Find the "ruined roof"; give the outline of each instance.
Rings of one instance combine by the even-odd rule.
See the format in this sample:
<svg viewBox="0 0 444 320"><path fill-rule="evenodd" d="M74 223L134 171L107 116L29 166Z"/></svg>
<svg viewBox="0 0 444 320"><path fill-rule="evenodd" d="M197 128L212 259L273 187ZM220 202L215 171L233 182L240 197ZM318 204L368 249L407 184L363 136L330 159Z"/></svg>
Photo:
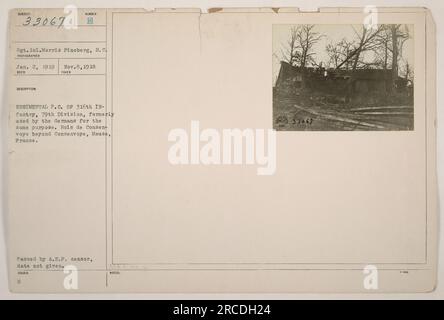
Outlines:
<svg viewBox="0 0 444 320"><path fill-rule="evenodd" d="M353 74L353 78L357 80L390 80L392 77L392 69L370 69L372 68L364 69L358 69L353 72L352 70L341 69L337 69L329 68L331 69L307 67L303 69L300 67L291 65L287 62L281 60L281 65L287 75L290 74L298 74L303 72L316 73L323 74L326 70L329 77L340 78L350 78Z"/></svg>

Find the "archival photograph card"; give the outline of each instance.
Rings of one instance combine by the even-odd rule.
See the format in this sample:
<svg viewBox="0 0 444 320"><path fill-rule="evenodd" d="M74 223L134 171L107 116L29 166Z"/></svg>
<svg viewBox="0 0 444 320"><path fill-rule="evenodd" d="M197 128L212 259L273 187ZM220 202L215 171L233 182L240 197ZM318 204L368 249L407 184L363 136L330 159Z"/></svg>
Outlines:
<svg viewBox="0 0 444 320"><path fill-rule="evenodd" d="M422 8L324 8L313 14L293 9L210 9L206 14L196 9L68 9L17 9L10 11L9 58L8 236L10 289L14 292L91 292L216 293L429 292L435 288L437 265L437 235L435 55L435 29L430 11Z"/></svg>

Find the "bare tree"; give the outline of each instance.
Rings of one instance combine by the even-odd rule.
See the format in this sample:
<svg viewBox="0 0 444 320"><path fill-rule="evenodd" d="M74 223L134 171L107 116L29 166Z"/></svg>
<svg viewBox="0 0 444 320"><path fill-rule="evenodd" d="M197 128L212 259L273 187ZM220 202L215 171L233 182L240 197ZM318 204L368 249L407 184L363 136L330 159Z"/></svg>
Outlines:
<svg viewBox="0 0 444 320"><path fill-rule="evenodd" d="M323 36L313 30L316 25L302 25L300 32L298 34L298 40L300 44L301 48L301 59L300 64L301 68L305 68L309 63L315 63L313 56L316 54L313 51L313 47Z"/></svg>
<svg viewBox="0 0 444 320"><path fill-rule="evenodd" d="M345 61L350 54L350 53L353 49L353 43L344 38L339 42L335 44L331 43L326 46L326 51L329 58L327 65L336 68L343 62ZM348 70L349 68L349 61L345 63L345 69Z"/></svg>
<svg viewBox="0 0 444 320"><path fill-rule="evenodd" d="M302 68L306 68L310 64L316 64L314 57L315 53L313 50L313 46L324 36L314 30L315 25L297 25L299 26L292 27L290 31L290 38L281 51L282 56L282 60L283 60L294 66L298 66Z"/></svg>
<svg viewBox="0 0 444 320"><path fill-rule="evenodd" d="M377 35L376 40L378 44L374 51L375 57L375 65L387 71L390 62L392 58L392 42L391 31L389 26L384 26L382 31Z"/></svg>
<svg viewBox="0 0 444 320"><path fill-rule="evenodd" d="M409 63L410 62L406 62L405 66L402 69L402 75L405 80L413 81L414 76L414 72Z"/></svg>
<svg viewBox="0 0 444 320"><path fill-rule="evenodd" d="M384 30L383 24L374 29L369 28L363 25L361 30L359 31L355 29L356 39L354 42L353 49L345 59L335 69L339 69L348 63L351 63L353 71L357 69L360 64L365 64L362 58L363 53L367 51L371 51L378 47L379 44L377 40L377 36ZM373 64L372 62L368 64Z"/></svg>
<svg viewBox="0 0 444 320"><path fill-rule="evenodd" d="M403 47L405 43L410 37L408 27L404 25L396 24L390 25L392 44L392 83L394 88L395 82L399 75L399 59L402 57Z"/></svg>
<svg viewBox="0 0 444 320"><path fill-rule="evenodd" d="M378 66L386 70L390 68L393 72L393 76L396 78L398 75L399 64L402 57L403 51L403 47L405 43L410 37L408 27L404 25L383 25L383 29L381 33L377 35L377 43L378 45L374 51L375 55L375 61Z"/></svg>
<svg viewBox="0 0 444 320"><path fill-rule="evenodd" d="M295 65L298 60L297 55L298 57L298 52L299 48L296 41L297 39L297 32L298 28L293 26L290 30L290 35L289 39L286 43L282 45L281 52L281 60L286 62L293 66Z"/></svg>

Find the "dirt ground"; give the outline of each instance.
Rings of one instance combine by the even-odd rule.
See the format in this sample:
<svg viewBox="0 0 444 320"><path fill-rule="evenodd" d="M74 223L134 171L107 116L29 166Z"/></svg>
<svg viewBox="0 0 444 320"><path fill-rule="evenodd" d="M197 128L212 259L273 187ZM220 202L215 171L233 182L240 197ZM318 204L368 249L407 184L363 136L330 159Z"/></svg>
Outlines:
<svg viewBox="0 0 444 320"><path fill-rule="evenodd" d="M403 130L413 130L414 123L413 106L363 106L327 104L305 103L299 100L280 98L273 101L273 126L275 130L280 131L366 131L376 130L378 131Z"/></svg>

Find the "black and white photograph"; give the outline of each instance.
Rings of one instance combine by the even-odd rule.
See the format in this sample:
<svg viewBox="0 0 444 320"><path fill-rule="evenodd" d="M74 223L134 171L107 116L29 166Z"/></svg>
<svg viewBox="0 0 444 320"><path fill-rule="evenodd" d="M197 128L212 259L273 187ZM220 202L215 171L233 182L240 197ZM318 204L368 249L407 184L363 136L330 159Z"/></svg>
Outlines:
<svg viewBox="0 0 444 320"><path fill-rule="evenodd" d="M414 29L412 25L396 24L364 25L345 25L283 24L273 26L273 126L276 131L395 131L414 130Z"/></svg>

